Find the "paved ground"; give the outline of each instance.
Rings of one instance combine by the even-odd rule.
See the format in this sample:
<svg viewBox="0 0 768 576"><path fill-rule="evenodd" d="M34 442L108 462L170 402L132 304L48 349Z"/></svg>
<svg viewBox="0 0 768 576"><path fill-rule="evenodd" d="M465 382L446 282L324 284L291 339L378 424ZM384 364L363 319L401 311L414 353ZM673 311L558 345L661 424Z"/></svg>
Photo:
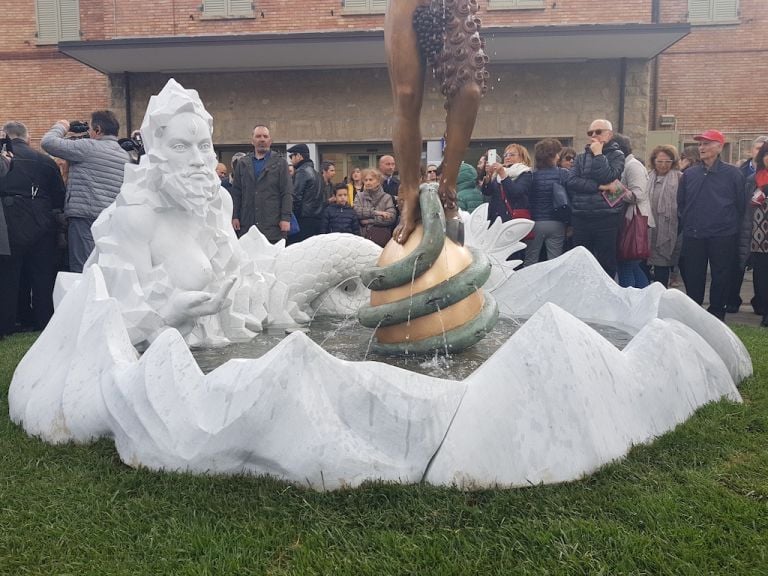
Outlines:
<svg viewBox="0 0 768 576"><path fill-rule="evenodd" d="M738 313L732 314L726 314L726 324L733 325L739 324L753 326L759 326L763 317L754 314L751 306L750 301L754 294L752 278L752 271L748 270L745 274L744 280L741 291L741 297L743 302ZM705 294L705 299L704 306L708 306L708 293L709 281L708 279L707 290L707 294ZM677 288L682 291L686 291L681 281Z"/></svg>

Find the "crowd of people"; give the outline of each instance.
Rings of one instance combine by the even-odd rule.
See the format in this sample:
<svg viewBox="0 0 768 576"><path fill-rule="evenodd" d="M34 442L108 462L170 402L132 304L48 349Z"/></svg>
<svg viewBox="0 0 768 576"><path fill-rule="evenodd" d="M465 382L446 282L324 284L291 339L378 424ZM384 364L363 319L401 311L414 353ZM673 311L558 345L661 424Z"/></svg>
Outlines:
<svg viewBox="0 0 768 576"><path fill-rule="evenodd" d="M598 118L585 130L588 141L581 151L565 146L557 139L546 138L536 143L531 153L522 144L510 143L501 154L489 149L474 166L462 161L456 185L458 207L468 212L487 202L488 223L526 217L535 223L524 251L510 256L529 266L555 258L574 246L585 246L620 286L642 288L654 280L669 287L678 271L690 298L703 304L708 270L711 276L708 310L720 319L739 309L744 270L752 266L755 292L750 304L768 327L768 168L768 135L755 139L749 159L735 167L720 159L725 139L718 130L707 130L694 138L699 143L680 152L672 145L659 145L650 152L647 166L633 155L630 138L614 132L610 121ZM136 160L118 140L119 124L112 111L94 111L87 126L87 138L73 137L69 121L58 120L41 140L42 152L30 148L27 129L21 122L7 122L3 127L8 144L0 158L0 337L23 328L42 330L53 313L52 294L57 271L81 272L94 246L90 225L120 192L125 164ZM269 127L257 124L251 135L252 152L235 154L230 168L220 163L215 170L233 200L232 227L239 237L254 226L271 242L297 243L318 234L341 232L361 235L384 247L390 239L399 217L396 159L390 155L380 156L377 167L355 167L341 182L334 161L322 161L317 169L306 143L288 147L287 158L273 150ZM443 165L431 164L422 167L422 182L440 182Z"/></svg>

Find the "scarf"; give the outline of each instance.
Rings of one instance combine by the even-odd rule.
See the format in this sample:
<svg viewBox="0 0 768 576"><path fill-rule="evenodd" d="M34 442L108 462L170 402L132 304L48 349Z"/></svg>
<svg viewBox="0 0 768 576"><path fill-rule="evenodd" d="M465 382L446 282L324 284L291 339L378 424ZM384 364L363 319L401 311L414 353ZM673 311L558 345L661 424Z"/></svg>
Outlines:
<svg viewBox="0 0 768 576"><path fill-rule="evenodd" d="M521 163L516 163L506 168L506 176L514 181L522 174L526 172L530 172L531 168L525 164ZM496 176L497 182L501 182L501 179L498 175Z"/></svg>
<svg viewBox="0 0 768 576"><path fill-rule="evenodd" d="M655 251L662 257L667 260L671 259L677 239L678 231L677 200L677 191L681 173L676 170L672 170L662 177L658 176L654 169L649 175L647 187L648 195L650 199L656 225L656 240ZM661 185L657 194L655 192L657 178L661 178Z"/></svg>
<svg viewBox="0 0 768 576"><path fill-rule="evenodd" d="M768 169L763 169L756 172L755 176L756 188L760 189L762 190L764 186L768 185Z"/></svg>

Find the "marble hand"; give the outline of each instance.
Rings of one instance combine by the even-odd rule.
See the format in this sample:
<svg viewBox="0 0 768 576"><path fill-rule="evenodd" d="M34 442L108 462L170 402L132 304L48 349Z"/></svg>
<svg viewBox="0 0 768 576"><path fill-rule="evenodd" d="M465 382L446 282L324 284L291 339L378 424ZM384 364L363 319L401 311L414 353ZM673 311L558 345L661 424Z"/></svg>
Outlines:
<svg viewBox="0 0 768 576"><path fill-rule="evenodd" d="M174 294L160 312L168 325L179 329L191 327L191 325L196 318L214 314L220 311L224 304L227 296L237 280L234 276L223 283L217 294L203 291L180 291Z"/></svg>

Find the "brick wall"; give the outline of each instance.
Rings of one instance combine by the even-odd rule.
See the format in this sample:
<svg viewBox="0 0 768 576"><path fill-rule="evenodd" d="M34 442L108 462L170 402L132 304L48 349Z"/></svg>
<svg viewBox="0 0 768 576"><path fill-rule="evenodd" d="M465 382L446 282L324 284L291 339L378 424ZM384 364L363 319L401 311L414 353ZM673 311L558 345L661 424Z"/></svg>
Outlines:
<svg viewBox="0 0 768 576"><path fill-rule="evenodd" d="M768 92L751 78L762 75L759 63L768 61L768 14L764 0L741 0L739 26L696 26L690 36L659 57L658 112L676 115L679 131L692 133L711 125L734 135L768 131ZM0 92L4 117L26 121L37 140L55 119L86 117L92 110L110 105L124 107L123 81L118 77L110 79L58 53L54 47L36 46L34 2L8 3L0 21L0 67L4 80ZM340 0L317 0L300 4L274 0L255 0L256 19L204 20L198 8L203 0L134 0L126 2L92 0L80 3L82 38L88 40L151 36L241 34L272 32L381 29L383 15L344 16ZM574 120L565 119L566 131L581 132L581 123L594 114L593 100L585 100L578 75L569 74L579 68L561 67L558 78L542 79L536 72L554 67L510 67L495 74L497 95L491 94L486 102L497 100L522 103L518 108L483 104L503 116L492 130L482 113L475 133L484 136L497 131L514 135L564 133L550 128L553 107L567 106ZM586 0L548 0L544 9L488 11L486 0L479 0L485 26L650 22L651 0L631 0L609 3ZM376 95L367 94L373 105L334 112L331 134L364 139L370 132L386 138L389 119L378 111L391 109L385 71L375 71ZM648 89L646 67L634 66L636 77L630 75L627 93L626 125L639 133L652 120L648 118ZM688 0L666 0L660 3L662 22L686 22ZM610 113L615 113L616 75L606 71L609 82L598 95L590 94ZM442 119L430 116L432 107L442 106L428 99L425 108L425 135L440 131ZM237 125L236 113L223 107L217 121L229 141L228 124ZM553 88L567 96L567 103L554 98L542 98L538 91ZM241 75L230 75L228 97L244 86ZM318 90L328 80L339 76L336 71L319 73ZM366 127L360 134L354 117L366 110ZM142 110L148 95L137 91L133 99ZM290 127L289 134L298 133L299 119L284 120ZM322 93L311 102L327 110ZM348 71L352 87L356 76L372 73ZM304 120L309 133L317 119ZM142 114L134 114L134 125L139 123Z"/></svg>
<svg viewBox="0 0 768 576"><path fill-rule="evenodd" d="M256 18L251 19L205 20L199 10L202 0L182 0L159 2L155 0L133 0L129 2L103 1L103 20L87 18L84 28L84 37L90 40L115 37L193 35L246 34L278 32L379 29L383 27L384 15L345 15L340 0L315 0L299 3L280 0L254 0ZM487 10L487 0L480 0L480 14L486 26L574 24L650 22L651 0L624 0L610 3L610 10L606 10L606 2L591 0L546 0L544 8L519 10Z"/></svg>
<svg viewBox="0 0 768 576"><path fill-rule="evenodd" d="M658 110L660 114L674 114L677 119L677 129L684 133L695 133L710 127L729 133L729 140L737 141L740 133L768 133L768 94L763 79L768 68L768 7L765 0L740 0L739 25L695 26L690 35L664 53L659 59L659 89ZM662 22L674 22L685 20L687 0L670 0L662 3Z"/></svg>

